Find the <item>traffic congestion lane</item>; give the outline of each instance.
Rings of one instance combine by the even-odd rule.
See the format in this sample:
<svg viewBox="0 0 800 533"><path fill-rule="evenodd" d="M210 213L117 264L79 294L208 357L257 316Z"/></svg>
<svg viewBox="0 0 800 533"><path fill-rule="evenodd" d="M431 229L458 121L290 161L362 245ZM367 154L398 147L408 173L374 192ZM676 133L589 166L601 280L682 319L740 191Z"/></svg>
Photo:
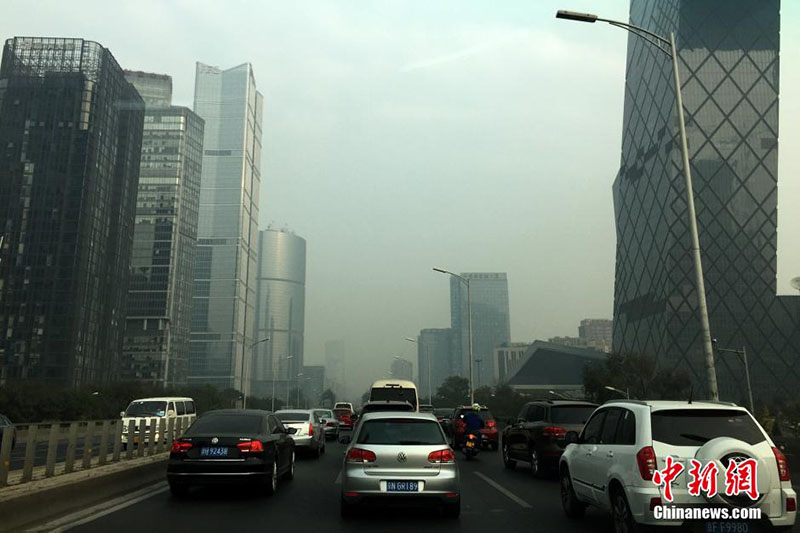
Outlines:
<svg viewBox="0 0 800 533"><path fill-rule="evenodd" d="M326 531L447 531L481 530L494 531L500 528L515 531L525 528L540 531L610 531L611 521L605 514L590 509L585 520L577 522L567 520L560 507L558 483L553 479L533 479L521 468L516 472L504 470L498 452L484 452L472 461L467 461L458 453L462 484L462 513L460 519L452 520L441 517L437 510L421 508L367 509L352 521L342 521L339 512L339 475L345 447L329 441L326 454L319 460L303 457L298 459L294 481L282 481L274 497L265 497L255 491L221 488L195 490L187 500L177 500L171 497L162 483L154 488L152 497L141 491L131 498L133 504L126 506L124 498L117 499L111 509L99 510L97 518L72 528L70 523L59 524L63 530L82 532L138 532L142 530L173 532L177 530L227 531L234 527L238 529L273 527L305 531L320 528Z"/></svg>

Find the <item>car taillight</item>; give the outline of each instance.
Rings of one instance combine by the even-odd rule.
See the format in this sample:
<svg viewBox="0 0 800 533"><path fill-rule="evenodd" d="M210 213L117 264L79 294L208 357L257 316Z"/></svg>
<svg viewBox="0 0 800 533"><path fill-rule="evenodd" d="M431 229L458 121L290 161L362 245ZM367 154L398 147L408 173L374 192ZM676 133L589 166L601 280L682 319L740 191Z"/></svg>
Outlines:
<svg viewBox="0 0 800 533"><path fill-rule="evenodd" d="M789 512L796 512L797 510L797 504L795 498L787 498L786 503L786 511Z"/></svg>
<svg viewBox="0 0 800 533"><path fill-rule="evenodd" d="M313 425L311 424L309 424L308 429L308 434L309 436L313 436Z"/></svg>
<svg viewBox="0 0 800 533"><path fill-rule="evenodd" d="M334 422L330 421L326 423L326 426L329 427L335 427L335 426Z"/></svg>
<svg viewBox="0 0 800 533"><path fill-rule="evenodd" d="M775 456L777 462L779 477L780 482L790 481L790 474L787 460L784 454L776 447L772 447L772 450Z"/></svg>
<svg viewBox="0 0 800 533"><path fill-rule="evenodd" d="M656 455L653 447L648 446L639 450L636 455L637 463L639 470L643 480L652 480L654 472L656 468Z"/></svg>
<svg viewBox="0 0 800 533"><path fill-rule="evenodd" d="M427 460L431 463L455 463L455 454L452 449L447 449L435 451L430 453Z"/></svg>
<svg viewBox="0 0 800 533"><path fill-rule="evenodd" d="M376 457L375 453L371 451L358 448L352 448L347 455L347 462L366 463L376 462Z"/></svg>
<svg viewBox="0 0 800 533"><path fill-rule="evenodd" d="M488 428L492 428L496 427L496 421L492 419L491 419L486 422L486 427Z"/></svg>
<svg viewBox="0 0 800 533"><path fill-rule="evenodd" d="M263 444L257 440L252 441L244 442L237 443L237 447L242 453L257 452L264 452Z"/></svg>
<svg viewBox="0 0 800 533"><path fill-rule="evenodd" d="M564 437L566 434L566 429L561 427L554 426L544 427L542 431L542 436L549 437Z"/></svg>
<svg viewBox="0 0 800 533"><path fill-rule="evenodd" d="M187 453L192 446L193 443L180 440L175 440L172 444L170 450L171 453Z"/></svg>

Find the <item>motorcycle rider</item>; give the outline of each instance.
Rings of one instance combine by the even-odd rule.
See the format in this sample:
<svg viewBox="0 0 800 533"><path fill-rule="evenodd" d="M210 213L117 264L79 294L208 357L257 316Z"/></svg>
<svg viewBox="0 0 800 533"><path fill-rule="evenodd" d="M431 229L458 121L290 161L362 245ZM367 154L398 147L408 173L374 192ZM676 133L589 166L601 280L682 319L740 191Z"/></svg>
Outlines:
<svg viewBox="0 0 800 533"><path fill-rule="evenodd" d="M471 410L466 412L466 414L462 415L465 427L463 432L461 446L466 440L469 434L473 434L480 438L480 430L486 426L479 414L481 407L478 403L474 403Z"/></svg>

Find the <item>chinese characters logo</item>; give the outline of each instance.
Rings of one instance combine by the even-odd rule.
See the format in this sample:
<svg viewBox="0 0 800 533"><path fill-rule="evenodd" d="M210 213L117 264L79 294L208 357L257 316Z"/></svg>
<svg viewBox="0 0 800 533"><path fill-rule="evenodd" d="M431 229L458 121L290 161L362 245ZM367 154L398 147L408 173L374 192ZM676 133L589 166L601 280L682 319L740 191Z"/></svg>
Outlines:
<svg viewBox="0 0 800 533"><path fill-rule="evenodd" d="M753 458L743 458L739 460L730 459L724 471L724 495L729 496L747 495L753 501L757 500L759 496L757 488L757 461ZM719 493L718 484L720 466L714 461L704 464L695 459L690 459L690 467L687 471L688 476L686 488L690 496L700 496L703 492L711 499ZM680 477L686 468L684 464L668 455L665 459L665 467L661 470L656 470L653 474L652 482L663 489L662 494L667 503L674 501L673 485L679 482Z"/></svg>

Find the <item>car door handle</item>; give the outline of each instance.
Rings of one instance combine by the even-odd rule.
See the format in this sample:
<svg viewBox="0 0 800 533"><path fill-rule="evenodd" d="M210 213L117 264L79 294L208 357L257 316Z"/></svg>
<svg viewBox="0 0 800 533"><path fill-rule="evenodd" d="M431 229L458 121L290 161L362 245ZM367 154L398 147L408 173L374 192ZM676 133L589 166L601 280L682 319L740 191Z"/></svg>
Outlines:
<svg viewBox="0 0 800 533"><path fill-rule="evenodd" d="M613 458L614 456L614 455L613 451L608 451L607 453L607 457L609 458Z"/></svg>

